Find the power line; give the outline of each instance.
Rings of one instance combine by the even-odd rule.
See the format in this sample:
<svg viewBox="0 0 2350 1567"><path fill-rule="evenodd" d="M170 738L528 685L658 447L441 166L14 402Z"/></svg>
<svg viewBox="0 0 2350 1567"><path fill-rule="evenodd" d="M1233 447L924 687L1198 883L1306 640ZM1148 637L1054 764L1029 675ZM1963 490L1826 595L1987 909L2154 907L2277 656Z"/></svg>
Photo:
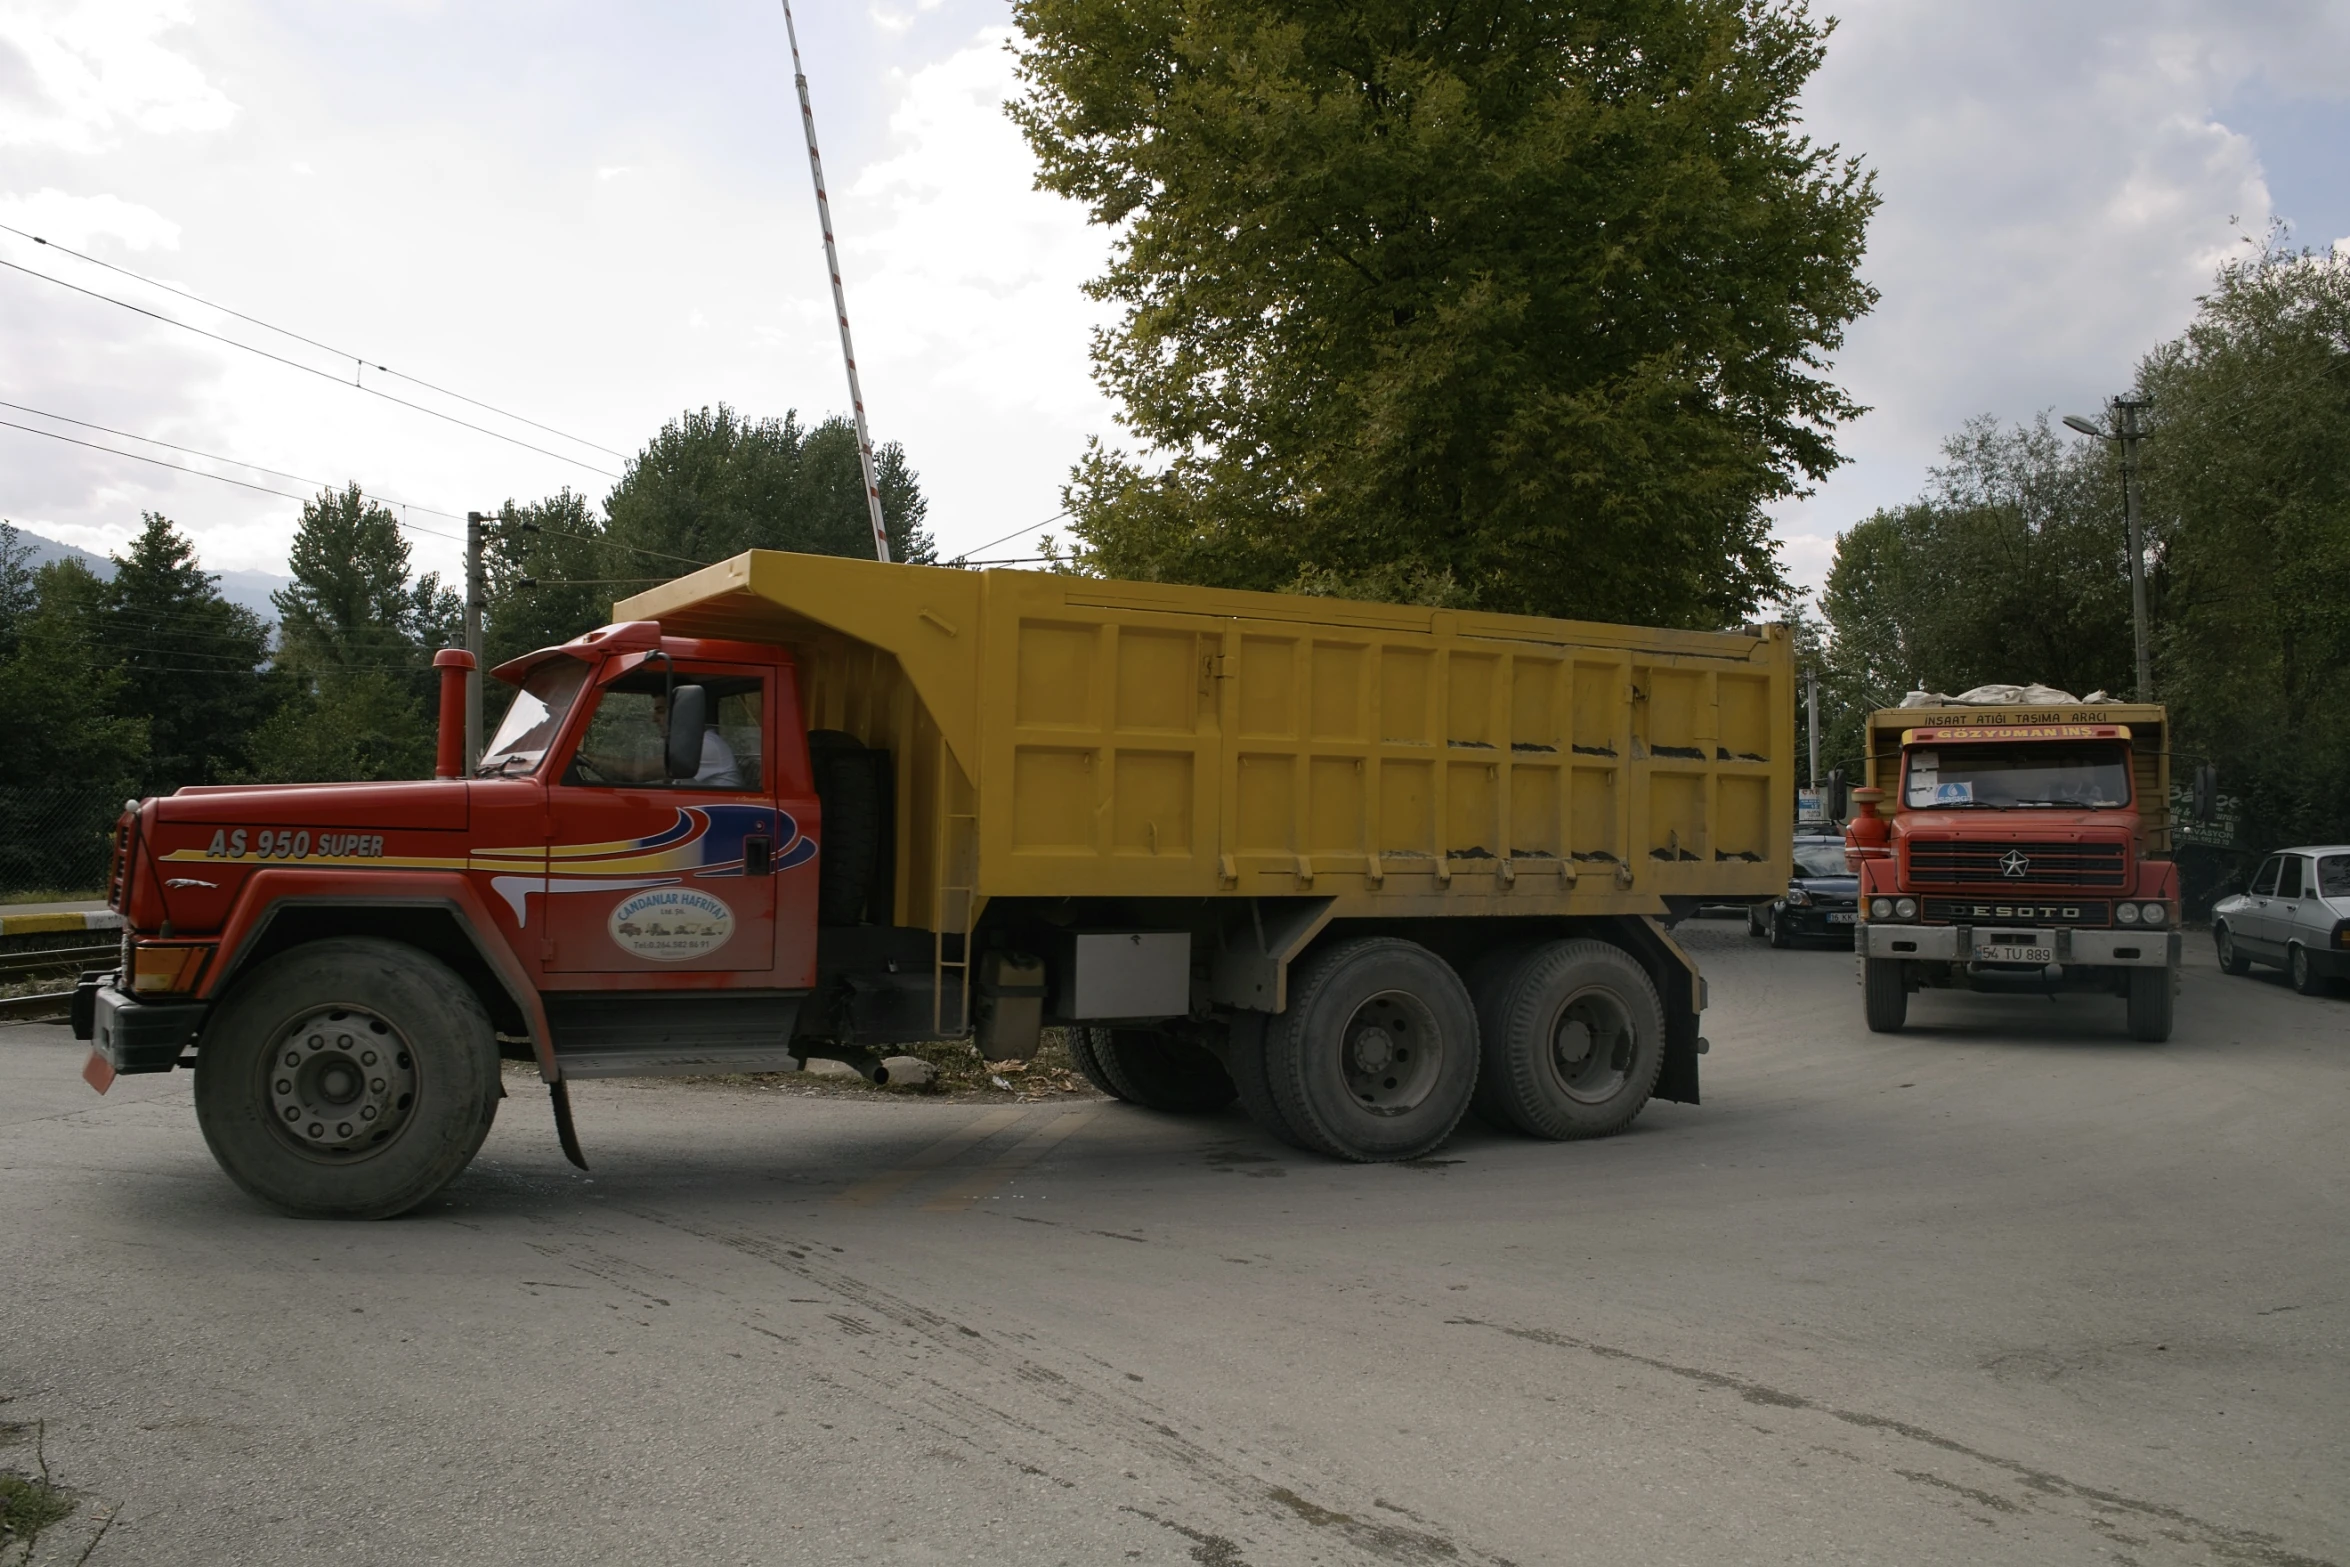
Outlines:
<svg viewBox="0 0 2350 1567"><path fill-rule="evenodd" d="M117 429L32 407L0 400L0 406L54 421L188 454L331 490L336 487L328 482L251 462ZM455 521L463 521L462 516L420 504L397 500L361 490L362 495L383 505L411 509Z"/></svg>
<svg viewBox="0 0 2350 1567"><path fill-rule="evenodd" d="M54 421L184 453L319 487L332 492L336 487L329 482L272 468L245 460L208 452L24 405L0 400L0 406ZM675 555L612 539L610 535L588 535L533 522L529 525L538 531L594 544L608 544L649 557L698 567L707 566L708 562ZM361 495L384 506L417 511L454 521L464 520L457 514L360 490ZM402 517L399 526L435 537L464 542L459 536L421 527L408 522ZM120 452L93 443L77 442L92 449L148 462L159 461L137 453ZM161 463L188 473L232 483L243 482L175 464ZM73 439L56 433L0 421L10 427L63 440ZM283 495L288 492L264 491ZM288 496L306 500L310 497Z"/></svg>
<svg viewBox="0 0 2350 1567"><path fill-rule="evenodd" d="M399 371L382 364L211 301L186 290L0 222L0 229L80 260L136 280L288 338L449 397L626 461L630 455Z"/></svg>
<svg viewBox="0 0 2350 1567"><path fill-rule="evenodd" d="M340 376L122 300L1 258L1 266L193 333L200 336L347 387L562 462L617 479L623 476L575 457L571 457L359 382L342 380Z"/></svg>
<svg viewBox="0 0 2350 1567"><path fill-rule="evenodd" d="M1038 530L1069 515L1069 510L1065 509L1037 524L1022 528L978 546L974 547L953 558L968 562L968 557Z"/></svg>
<svg viewBox="0 0 2350 1567"><path fill-rule="evenodd" d="M263 493L307 503L315 498L217 474L137 453L127 452L53 431L44 430L7 420L0 420L0 427L11 428L123 458L135 460ZM398 526L420 533L462 544L464 540L459 536L419 526L402 519L396 519ZM384 505L401 504L387 502L364 491L359 491L362 496ZM435 512L434 515L449 515ZM137 437L126 437L133 439L144 439ZM273 470L261 469L266 473Z"/></svg>

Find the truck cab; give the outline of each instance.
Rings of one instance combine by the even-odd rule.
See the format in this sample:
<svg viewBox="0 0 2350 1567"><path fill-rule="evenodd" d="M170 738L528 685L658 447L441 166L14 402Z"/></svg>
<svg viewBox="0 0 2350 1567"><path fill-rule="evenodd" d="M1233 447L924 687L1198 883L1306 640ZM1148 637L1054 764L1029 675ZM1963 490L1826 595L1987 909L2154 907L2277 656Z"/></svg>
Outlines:
<svg viewBox="0 0 2350 1567"><path fill-rule="evenodd" d="M1847 852L1860 882L1858 950L1869 1026L1884 1033L1905 1025L1908 995L1924 987L2032 994L2086 991L2120 996L2132 1037L2151 1042L2168 1038L2180 950L2177 870L2168 857L2167 768L2160 708L2134 708L2123 716L2092 709L2047 713L1888 710L1872 720L1871 787L1855 793L1859 811L1847 831Z"/></svg>

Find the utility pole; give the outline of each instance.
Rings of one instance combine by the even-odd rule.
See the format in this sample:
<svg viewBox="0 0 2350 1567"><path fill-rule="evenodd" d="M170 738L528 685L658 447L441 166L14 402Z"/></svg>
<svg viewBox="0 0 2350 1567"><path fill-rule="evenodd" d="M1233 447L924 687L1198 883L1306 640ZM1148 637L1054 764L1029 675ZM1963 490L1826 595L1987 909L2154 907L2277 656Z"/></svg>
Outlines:
<svg viewBox="0 0 2350 1567"><path fill-rule="evenodd" d="M891 560L878 488L875 460L862 399L843 286L807 82L802 64L789 0L782 0L818 213L846 367L856 435L868 505L876 558L885 563Z"/></svg>
<svg viewBox="0 0 2350 1567"><path fill-rule="evenodd" d="M1807 669L1805 675L1806 680L1808 756L1807 785L1817 790L1819 778L1818 682L1815 669Z"/></svg>
<svg viewBox="0 0 2350 1567"><path fill-rule="evenodd" d="M2127 540L2129 557L2134 638L2136 701L2147 704L2154 700L2150 650L2149 614L2145 576L2145 554L2140 515L2138 487L2138 444L2144 435L2138 416L2152 404L2143 398L2115 397L2108 402L2113 415L2110 426L2076 415L2065 416L2063 422L2068 428L2121 446Z"/></svg>
<svg viewBox="0 0 2350 1567"><path fill-rule="evenodd" d="M484 595L483 554L483 526L486 514L470 510L466 516L466 561L464 615L465 649L473 656L474 666L466 675L465 700L466 773L469 777L479 763L483 748L482 719L482 602Z"/></svg>
<svg viewBox="0 0 2350 1567"><path fill-rule="evenodd" d="M2145 559L2139 505L2138 472L2139 413L2150 405L2143 399L2115 398L2112 403L2118 427L2117 436L2121 446L2134 627L2136 700L2147 704L2154 700L2150 658L2148 603L2145 575Z"/></svg>

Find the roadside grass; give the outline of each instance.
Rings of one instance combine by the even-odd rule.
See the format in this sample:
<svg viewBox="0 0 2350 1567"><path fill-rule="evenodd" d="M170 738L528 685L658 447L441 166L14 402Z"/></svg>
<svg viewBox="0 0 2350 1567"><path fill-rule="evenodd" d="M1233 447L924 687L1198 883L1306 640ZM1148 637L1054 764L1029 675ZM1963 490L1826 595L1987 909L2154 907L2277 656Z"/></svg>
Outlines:
<svg viewBox="0 0 2350 1567"><path fill-rule="evenodd" d="M20 1548L27 1553L43 1531L73 1514L78 1504L71 1496L52 1485L48 1479L40 1424L0 1423L0 1444L13 1445L30 1435L38 1473L30 1475L0 1469L0 1552Z"/></svg>
<svg viewBox="0 0 2350 1567"><path fill-rule="evenodd" d="M103 902L104 894L102 890L38 889L25 889L12 891L0 891L0 908L31 903Z"/></svg>

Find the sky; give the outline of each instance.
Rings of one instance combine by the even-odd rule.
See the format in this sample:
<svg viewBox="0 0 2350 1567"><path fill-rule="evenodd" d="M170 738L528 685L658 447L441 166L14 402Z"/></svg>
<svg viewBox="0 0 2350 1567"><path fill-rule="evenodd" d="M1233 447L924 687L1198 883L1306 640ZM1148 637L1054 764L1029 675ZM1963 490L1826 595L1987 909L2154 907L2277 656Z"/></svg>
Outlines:
<svg viewBox="0 0 2350 1567"><path fill-rule="evenodd" d="M120 549L149 509L172 516L215 570L281 570L301 495L346 480L405 506L419 568L455 571L462 512L571 487L600 502L628 454L683 409L726 402L749 414L824 417L848 404L779 5L554 1L12 0L0 13L0 224L49 238L48 248L0 230L0 259L296 361L297 369L0 265L0 419L244 479L249 490L0 426L0 518L95 552ZM1969 417L2096 411L2148 349L2184 328L2216 265L2283 219L2301 244L2350 240L2350 6L2332 0L1849 1L1803 103L1808 133L1862 157L1884 195L1864 270L1882 298L1834 359L1835 373L1870 410L1838 437L1849 463L1775 517L1790 575L1816 587L1842 528L1919 493L1942 439ZM1003 0L809 0L798 13L873 435L904 443L945 554L1028 556L1089 436L1122 437L1088 369L1090 336L1111 319L1081 288L1104 264L1108 240L1068 204L1033 189L1033 160L1000 108L1014 87ZM310 347L57 252L63 244L316 340ZM267 466L276 476L114 437L90 424ZM552 428L521 424L370 367L379 365ZM451 419L488 425L543 451L493 439Z"/></svg>

